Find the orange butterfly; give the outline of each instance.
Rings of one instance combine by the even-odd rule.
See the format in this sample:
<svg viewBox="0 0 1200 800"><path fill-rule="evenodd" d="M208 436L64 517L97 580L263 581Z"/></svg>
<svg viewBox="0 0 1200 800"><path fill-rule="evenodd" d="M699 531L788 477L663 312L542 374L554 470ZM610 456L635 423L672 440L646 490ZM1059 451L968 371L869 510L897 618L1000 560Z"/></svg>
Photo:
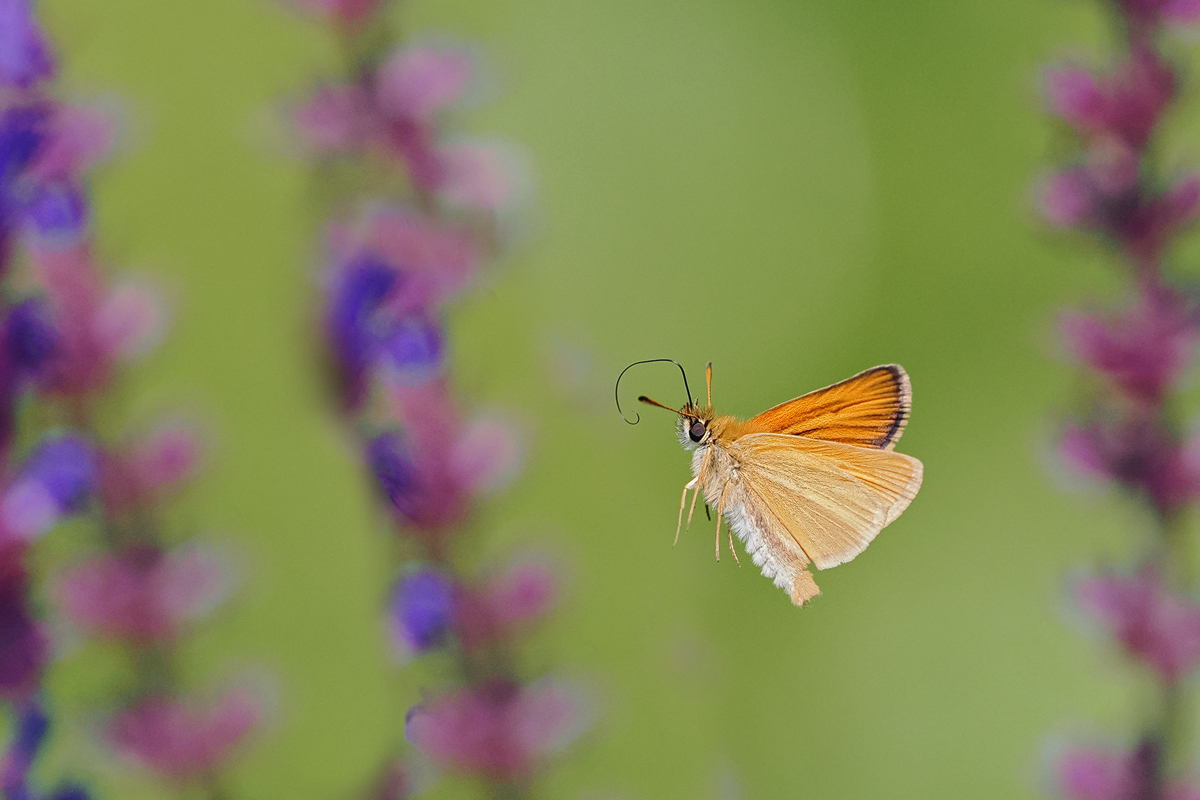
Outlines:
<svg viewBox="0 0 1200 800"><path fill-rule="evenodd" d="M720 531L723 518L742 541L755 564L800 607L820 592L806 565L824 569L847 562L862 552L880 531L899 516L915 496L922 482L923 464L913 457L893 452L910 414L911 388L907 373L898 365L877 366L841 382L778 405L746 421L715 413L711 403L711 363L707 364L708 405L700 406L691 400L678 411L642 395L638 400L679 414L678 434L683 447L691 450L694 479L684 486L676 535L678 541L688 490L700 490L717 513L717 560L720 556ZM699 491L695 492L688 515L689 527ZM728 545L736 558L730 533Z"/></svg>

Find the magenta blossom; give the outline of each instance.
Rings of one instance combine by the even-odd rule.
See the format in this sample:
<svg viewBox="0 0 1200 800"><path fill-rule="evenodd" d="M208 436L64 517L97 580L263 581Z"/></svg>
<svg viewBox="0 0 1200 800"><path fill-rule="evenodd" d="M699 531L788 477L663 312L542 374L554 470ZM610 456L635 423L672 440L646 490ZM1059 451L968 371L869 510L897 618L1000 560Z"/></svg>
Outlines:
<svg viewBox="0 0 1200 800"><path fill-rule="evenodd" d="M1083 135L1090 137L1115 138L1134 151L1144 148L1175 92L1175 75L1172 69L1148 51L1140 50L1121 63L1111 75L1098 78L1086 70L1072 67L1047 70L1044 76L1044 88L1051 110Z"/></svg>
<svg viewBox="0 0 1200 800"><path fill-rule="evenodd" d="M1144 571L1136 576L1109 574L1082 578L1074 585L1074 597L1080 607L1101 622L1132 656L1145 662L1168 684L1173 685L1192 671L1200 662L1200 605L1189 597L1167 591L1152 572Z"/></svg>
<svg viewBox="0 0 1200 800"><path fill-rule="evenodd" d="M330 153L347 152L368 144L377 134L367 93L359 86L334 85L319 88L307 102L297 107L293 112L293 121L308 148L318 153L326 152Z"/></svg>
<svg viewBox="0 0 1200 800"><path fill-rule="evenodd" d="M120 517L148 504L159 502L178 490L196 471L200 455L200 444L193 430L186 424L179 422L165 422L151 430L128 440L119 451L111 450L103 454L100 467L100 497L106 512L115 517Z"/></svg>
<svg viewBox="0 0 1200 800"><path fill-rule="evenodd" d="M1064 461L1085 475L1114 482L1128 489L1142 493L1161 514L1171 513L1192 499L1200 486L1200 477L1195 470L1200 466L1172 436L1154 421L1128 419L1119 421L1092 422L1088 425L1067 427L1060 439L1060 452Z"/></svg>
<svg viewBox="0 0 1200 800"><path fill-rule="evenodd" d="M423 46L398 49L381 65L376 73L377 94L379 106L390 117L426 119L457 101L464 93L469 85L475 70L471 53L464 48Z"/></svg>
<svg viewBox="0 0 1200 800"><path fill-rule="evenodd" d="M314 15L325 19L332 23L345 27L352 28L359 26L369 21L377 13L384 0L293 0L300 9Z"/></svg>
<svg viewBox="0 0 1200 800"><path fill-rule="evenodd" d="M1144 800L1149 797L1163 800L1200 800L1200 786L1193 781L1180 779L1168 782L1160 787L1158 746L1149 741L1131 752L1116 752L1102 749L1072 748L1060 755L1055 766L1058 787L1064 800Z"/></svg>
<svg viewBox="0 0 1200 800"><path fill-rule="evenodd" d="M1064 313L1060 324L1064 340L1076 357L1110 379L1128 395L1148 405L1159 404L1165 392L1189 364L1200 336L1196 308L1181 295L1164 288L1153 293L1141 296L1136 304L1117 317L1108 319L1076 312Z"/></svg>
<svg viewBox="0 0 1200 800"><path fill-rule="evenodd" d="M406 725L406 737L422 753L443 768L503 781L522 778L532 773L540 760L561 750L579 734L581 713L580 704L573 691L555 683L543 682L523 687L505 681L497 681L480 687L458 690L413 708L409 713Z"/></svg>
<svg viewBox="0 0 1200 800"><path fill-rule="evenodd" d="M532 629L552 608L557 598L559 581L547 560L528 555L516 559L503 569L481 580L479 585L463 592L459 599L458 628L463 647L469 650L491 646L496 641L512 639Z"/></svg>
<svg viewBox="0 0 1200 800"><path fill-rule="evenodd" d="M146 548L127 551L119 556L105 553L73 568L61 577L56 594L62 613L78 627L99 638L127 639L143 643L172 638L178 635L182 626L212 609L227 592L228 583L226 566L214 554L193 548L164 552Z"/></svg>
<svg viewBox="0 0 1200 800"><path fill-rule="evenodd" d="M26 599L29 588L29 576L22 562L25 549L22 545L0 546L0 698L11 700L23 698L34 690L40 677L42 667L49 654L49 644L44 632L33 618Z"/></svg>
<svg viewBox="0 0 1200 800"><path fill-rule="evenodd" d="M415 188L454 207L494 213L513 198L518 183L513 159L502 146L443 142L440 117L468 90L474 70L474 58L466 48L424 46L398 49L374 71L356 83L324 86L292 112L295 125L309 150L333 157L358 154L371 149L404 166L408 179Z"/></svg>
<svg viewBox="0 0 1200 800"><path fill-rule="evenodd" d="M1128 160L1124 155L1118 155L1117 160L1094 158L1088 165L1072 167L1049 177L1041 188L1040 205L1046 220L1057 227L1072 227L1087 231L1103 233L1138 263L1152 263L1159 257L1169 238L1194 221L1200 211L1200 177L1192 175L1181 179L1158 194L1146 194L1137 182L1136 162Z"/></svg>
<svg viewBox="0 0 1200 800"><path fill-rule="evenodd" d="M197 780L209 777L224 765L231 754L262 719L263 711L260 702L247 690L231 690L215 702L190 701L186 702L167 697L151 698L117 714L108 725L107 736L117 751L151 771L176 780Z"/></svg>
<svg viewBox="0 0 1200 800"><path fill-rule="evenodd" d="M1130 21L1146 26L1151 26L1161 21L1173 25L1190 25L1200 20L1200 3L1195 0L1117 0L1117 4Z"/></svg>

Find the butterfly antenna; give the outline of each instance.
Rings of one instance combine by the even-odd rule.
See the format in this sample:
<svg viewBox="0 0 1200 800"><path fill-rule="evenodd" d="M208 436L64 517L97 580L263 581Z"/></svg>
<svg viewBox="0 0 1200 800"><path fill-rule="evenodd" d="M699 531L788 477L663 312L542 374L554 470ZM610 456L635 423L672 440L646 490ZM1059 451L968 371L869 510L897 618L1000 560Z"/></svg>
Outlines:
<svg viewBox="0 0 1200 800"><path fill-rule="evenodd" d="M631 422L620 407L619 394L619 383L624 374L632 367L640 364L662 362L674 363L680 369L683 379L688 398L688 404L692 406L693 402L685 371L680 363L671 359L660 358L635 362L626 367L619 375L614 388L614 392L617 408L623 419L629 424L637 424L640 420L640 415L635 414L635 419ZM680 413L674 409L652 400L644 396L639 396L639 401L666 409L676 413Z"/></svg>
<svg viewBox="0 0 1200 800"><path fill-rule="evenodd" d="M712 361L709 361L706 366L707 403L710 409L712 405L711 396Z"/></svg>

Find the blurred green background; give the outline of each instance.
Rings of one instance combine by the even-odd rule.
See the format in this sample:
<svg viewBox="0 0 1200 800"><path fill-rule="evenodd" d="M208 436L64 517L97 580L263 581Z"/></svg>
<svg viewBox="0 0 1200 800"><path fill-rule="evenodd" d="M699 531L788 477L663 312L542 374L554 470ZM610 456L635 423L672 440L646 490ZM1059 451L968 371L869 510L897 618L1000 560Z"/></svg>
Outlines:
<svg viewBox="0 0 1200 800"><path fill-rule="evenodd" d="M1102 253L1042 234L1028 204L1029 186L1062 148L1039 107L1037 71L1048 59L1104 53L1108 32L1096 3L1044 0L981 3L754 0L441 0L408 0L395 10L403 31L479 40L490 61L495 100L463 116L463 128L519 144L530 166L535 194L517 247L450 316L456 384L473 404L508 409L528 431L529 459L519 482L484 508L470 557L486 564L530 542L569 564L564 606L528 648L528 670L557 669L591 686L596 725L544 780L545 798L1016 798L1042 796L1047 740L1133 731L1144 686L1103 644L1079 635L1065 610L1062 582L1072 565L1130 560L1143 523L1119 498L1061 490L1048 455L1054 420L1078 398L1076 377L1054 346L1053 319L1064 302L1106 302L1120 286ZM43 0L39 8L63 57L66 96L106 96L126 110L128 144L95 181L96 231L113 268L155 275L174 297L174 326L160 352L132 371L113 412L115 425L184 404L217 433L205 476L172 517L179 535L199 535L240 552L243 590L187 643L188 683L202 688L248 670L268 675L278 697L272 725L231 776L235 798L346 798L402 738L403 715L441 664L393 668L382 636L381 607L389 578L386 527L321 393L312 334L319 268L318 212L309 165L281 150L277 111L338 68L340 54L322 28L265 1ZM711 359L717 407L744 416L879 363L901 362L914 381L914 415L899 449L925 461L925 485L910 509L855 562L817 576L824 595L800 611L750 564L714 563L706 520L671 547L680 487L691 475L665 411L627 427L612 408L612 381L627 362L659 356L682 360L696 385ZM51 695L67 717L44 775L74 769L116 798L165 798L167 791L107 764L87 736L117 677L116 656L93 645L68 651L51 675ZM678 376L662 365L629 373L627 392L682 403ZM1185 118L1165 152L1183 163L1199 154ZM472 797L469 785L446 781L429 797Z"/></svg>

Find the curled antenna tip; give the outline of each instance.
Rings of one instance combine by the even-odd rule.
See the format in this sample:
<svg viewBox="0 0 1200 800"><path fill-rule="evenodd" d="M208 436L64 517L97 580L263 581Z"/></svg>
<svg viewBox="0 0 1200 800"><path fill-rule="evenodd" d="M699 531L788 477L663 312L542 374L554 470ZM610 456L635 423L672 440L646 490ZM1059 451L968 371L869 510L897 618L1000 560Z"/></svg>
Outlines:
<svg viewBox="0 0 1200 800"><path fill-rule="evenodd" d="M660 362L668 362L673 364L680 369L688 399L688 404L692 404L692 397L687 382L687 378L682 366L678 362L671 359L651 359L635 362L626 367L619 375L614 388L614 394L618 411L624 420L629 424L637 424L640 420L640 415L635 414L635 418L632 422L626 417L620 405L619 388L620 380L629 369L640 364ZM638 401L647 402L653 405L659 405L645 396L640 396Z"/></svg>

